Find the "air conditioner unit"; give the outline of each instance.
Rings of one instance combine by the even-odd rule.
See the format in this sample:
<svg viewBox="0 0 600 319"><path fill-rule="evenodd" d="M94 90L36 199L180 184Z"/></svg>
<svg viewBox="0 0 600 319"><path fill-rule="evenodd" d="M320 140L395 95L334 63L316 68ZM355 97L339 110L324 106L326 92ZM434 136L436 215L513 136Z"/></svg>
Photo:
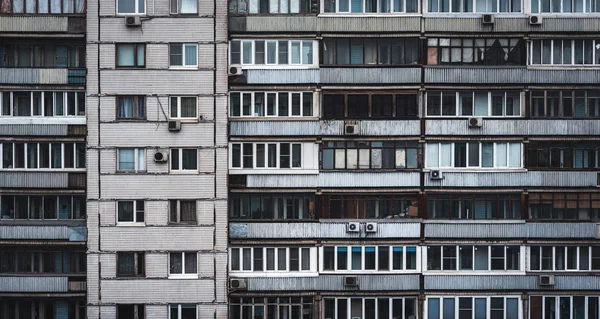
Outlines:
<svg viewBox="0 0 600 319"><path fill-rule="evenodd" d="M181 130L181 121L177 120L169 120L168 123L168 130L173 132L177 132Z"/></svg>
<svg viewBox="0 0 600 319"><path fill-rule="evenodd" d="M231 278L229 281L229 288L233 290L246 290L247 288L247 283L246 279L241 279Z"/></svg>
<svg viewBox="0 0 600 319"><path fill-rule="evenodd" d="M369 233L373 233L377 232L377 230L378 224L374 222L367 222L365 226L365 232Z"/></svg>
<svg viewBox="0 0 600 319"><path fill-rule="evenodd" d="M541 25L542 23L542 16L536 15L533 15L529 16L529 24L532 25Z"/></svg>
<svg viewBox="0 0 600 319"><path fill-rule="evenodd" d="M494 24L494 15L490 14L483 14L482 17L482 23L485 24Z"/></svg>
<svg viewBox="0 0 600 319"><path fill-rule="evenodd" d="M344 276L344 286L347 287L354 287L358 286L358 277L355 275L346 275L348 276Z"/></svg>
<svg viewBox="0 0 600 319"><path fill-rule="evenodd" d="M165 151L156 151L156 153L154 155L154 161L158 163L163 163L168 161L168 153Z"/></svg>
<svg viewBox="0 0 600 319"><path fill-rule="evenodd" d="M360 223L358 222L348 222L346 226L347 226L346 228L347 232L360 232Z"/></svg>
<svg viewBox="0 0 600 319"><path fill-rule="evenodd" d="M430 179L435 180L439 180L443 179L443 176L442 171L438 170L431 170L429 174L430 178Z"/></svg>
<svg viewBox="0 0 600 319"><path fill-rule="evenodd" d="M241 65L230 65L228 69L228 75L233 76L238 75L242 75L243 73L243 71Z"/></svg>
<svg viewBox="0 0 600 319"><path fill-rule="evenodd" d="M125 17L125 24L128 28L129 27L141 26L141 20L139 16L127 16L129 17Z"/></svg>
<svg viewBox="0 0 600 319"><path fill-rule="evenodd" d="M359 133L359 126L356 124L345 124L344 129L345 136L346 135L358 135Z"/></svg>
<svg viewBox="0 0 600 319"><path fill-rule="evenodd" d="M539 278L539 285L542 286L552 286L555 284L555 280L554 275L540 275Z"/></svg>
<svg viewBox="0 0 600 319"><path fill-rule="evenodd" d="M472 117L468 119L469 127L472 128L478 128L482 127L483 123L483 118L479 117Z"/></svg>

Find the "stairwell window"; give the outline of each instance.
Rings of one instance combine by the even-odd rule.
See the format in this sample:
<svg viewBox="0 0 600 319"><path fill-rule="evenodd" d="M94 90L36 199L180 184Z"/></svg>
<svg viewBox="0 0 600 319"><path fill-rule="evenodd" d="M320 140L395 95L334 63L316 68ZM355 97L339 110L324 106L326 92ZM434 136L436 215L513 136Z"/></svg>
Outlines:
<svg viewBox="0 0 600 319"><path fill-rule="evenodd" d="M529 48L530 54L529 65L560 65L564 66L571 65L600 65L600 41L592 39L537 39L531 41Z"/></svg>
<svg viewBox="0 0 600 319"><path fill-rule="evenodd" d="M187 43L173 43L169 45L169 63L170 67L181 68L194 68L198 66L198 48L197 44Z"/></svg>
<svg viewBox="0 0 600 319"><path fill-rule="evenodd" d="M170 252L169 255L169 279L193 279L198 278L198 271L197 252Z"/></svg>
<svg viewBox="0 0 600 319"><path fill-rule="evenodd" d="M118 156L118 161L117 172L129 172L131 173L144 172L146 171L146 153L145 149L131 148L121 148L117 150Z"/></svg>
<svg viewBox="0 0 600 319"><path fill-rule="evenodd" d="M197 312L197 306L194 304L169 304L169 319L198 319Z"/></svg>
<svg viewBox="0 0 600 319"><path fill-rule="evenodd" d="M119 96L116 98L117 102L117 120L142 120L146 118L146 101L145 96Z"/></svg>
<svg viewBox="0 0 600 319"><path fill-rule="evenodd" d="M176 148L171 150L171 154L170 158L171 166L171 171L175 172L192 171L197 171L198 167L198 149L184 149Z"/></svg>
<svg viewBox="0 0 600 319"><path fill-rule="evenodd" d="M198 12L198 4L197 0L170 0L170 10L171 14L197 14Z"/></svg>
<svg viewBox="0 0 600 319"><path fill-rule="evenodd" d="M457 142L453 143L426 143L426 168L490 168L504 168L509 169L522 168L522 147L521 143L504 142Z"/></svg>
<svg viewBox="0 0 600 319"><path fill-rule="evenodd" d="M170 117L173 119L197 119L197 114L198 106L197 97L183 96L170 96Z"/></svg>
<svg viewBox="0 0 600 319"><path fill-rule="evenodd" d="M118 215L117 222L125 224L132 223L144 223L144 200L128 200L126 201L117 201L117 213Z"/></svg>
<svg viewBox="0 0 600 319"><path fill-rule="evenodd" d="M169 223L176 224L196 224L197 220L197 215L196 200L169 200Z"/></svg>
<svg viewBox="0 0 600 319"><path fill-rule="evenodd" d="M117 252L117 277L145 277L145 252Z"/></svg>
<svg viewBox="0 0 600 319"><path fill-rule="evenodd" d="M145 44L140 43L124 44L116 44L116 58L117 62L116 64L117 68L141 68L145 67Z"/></svg>
<svg viewBox="0 0 600 319"><path fill-rule="evenodd" d="M131 14L129 15L138 14L145 14L145 0L117 0L117 14Z"/></svg>

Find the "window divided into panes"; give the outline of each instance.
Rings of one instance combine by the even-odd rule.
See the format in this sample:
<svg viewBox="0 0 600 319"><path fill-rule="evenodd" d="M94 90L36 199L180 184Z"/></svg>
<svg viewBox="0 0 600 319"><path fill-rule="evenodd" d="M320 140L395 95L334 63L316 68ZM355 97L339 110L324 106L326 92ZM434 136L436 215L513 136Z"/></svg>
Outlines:
<svg viewBox="0 0 600 319"><path fill-rule="evenodd" d="M593 0L531 0L530 5L531 13L596 13L600 12L600 5L597 1Z"/></svg>
<svg viewBox="0 0 600 319"><path fill-rule="evenodd" d="M562 295L556 296L529 296L529 311L531 319L567 319L571 318L576 319L591 319L600 318L599 296L592 296L578 295L574 296Z"/></svg>
<svg viewBox="0 0 600 319"><path fill-rule="evenodd" d="M5 319L52 319L59 318L53 314L69 314L68 319L83 319L87 318L86 311L87 307L85 297L62 296L57 298L15 297L3 297L0 301L0 318ZM45 316L36 316L33 314L48 314ZM144 319L142 318L135 318L127 317L127 319ZM123 319L119 317L118 319Z"/></svg>
<svg viewBox="0 0 600 319"><path fill-rule="evenodd" d="M229 304L229 319L236 319L261 318L312 319L319 318L318 314L314 314L315 308L313 301L313 297L305 297L293 296L295 297L281 296L257 297L246 296L244 297L230 297Z"/></svg>
<svg viewBox="0 0 600 319"><path fill-rule="evenodd" d="M392 219L412 217L416 217L418 210L418 201L416 195L406 194L372 195L356 194L332 195L321 195L321 212L320 219Z"/></svg>
<svg viewBox="0 0 600 319"><path fill-rule="evenodd" d="M390 119L399 118L416 119L418 116L418 98L416 92L379 92L375 91L365 92L341 92L329 91L323 93L323 119Z"/></svg>
<svg viewBox="0 0 600 319"><path fill-rule="evenodd" d="M5 91L0 93L0 117L4 116L23 117L34 117L38 116L49 117L85 117L86 113L85 96L85 92L35 91L31 92L19 91Z"/></svg>
<svg viewBox="0 0 600 319"><path fill-rule="evenodd" d="M600 117L600 91L592 90L560 90L549 90L545 91L541 90L531 90L531 104L530 116L534 118L596 118Z"/></svg>
<svg viewBox="0 0 600 319"><path fill-rule="evenodd" d="M306 220L315 218L315 198L314 194L292 193L283 194L279 193L230 193L229 198L229 219L275 220Z"/></svg>
<svg viewBox="0 0 600 319"><path fill-rule="evenodd" d="M417 319L419 311L417 304L417 297L362 297L358 296L354 297L335 297L323 296L323 319L353 318L376 319Z"/></svg>
<svg viewBox="0 0 600 319"><path fill-rule="evenodd" d="M316 272L316 268L312 261L316 261L316 248L312 247L234 247L230 249L230 272L252 272L256 273L273 272Z"/></svg>
<svg viewBox="0 0 600 319"><path fill-rule="evenodd" d="M490 246L486 245L446 245L442 246L427 246L427 271L522 271L521 262L522 258L521 247L517 245L494 245Z"/></svg>
<svg viewBox="0 0 600 319"><path fill-rule="evenodd" d="M419 259L417 246L404 246L400 245L388 246L379 245L367 246L351 246L341 245L331 246L325 245L322 249L322 271L327 272L349 272L353 273L368 272L393 272L414 271L418 269L417 260Z"/></svg>
<svg viewBox="0 0 600 319"><path fill-rule="evenodd" d="M418 141L341 141L337 142L331 141L325 141L321 147L321 169L328 170L389 169L410 169L419 167L418 150Z"/></svg>
<svg viewBox="0 0 600 319"><path fill-rule="evenodd" d="M529 50L529 65L560 65L564 66L573 65L596 65L600 64L600 41L593 39L535 39L530 41Z"/></svg>
<svg viewBox="0 0 600 319"><path fill-rule="evenodd" d="M1 169L9 170L12 169L38 169L42 170L59 169L85 169L86 159L86 143L58 143L36 142L17 142L13 143L5 142L0 144L0 157L2 161Z"/></svg>
<svg viewBox="0 0 600 319"><path fill-rule="evenodd" d="M297 40L232 40L230 43L230 64L255 65L311 65L315 64L314 57L314 47L318 46L316 40L299 39Z"/></svg>
<svg viewBox="0 0 600 319"><path fill-rule="evenodd" d="M427 40L427 65L482 65L491 66L514 65L526 65L526 60L525 41L517 38L431 38Z"/></svg>
<svg viewBox="0 0 600 319"><path fill-rule="evenodd" d="M14 42L13 40L0 41L0 67L19 68L85 68L85 61L86 53L84 44L77 43L66 41L61 41L60 44L54 43L48 43L44 41L39 41L35 43L29 43L25 41Z"/></svg>
<svg viewBox="0 0 600 319"><path fill-rule="evenodd" d="M10 13L25 14L81 14L86 12L86 0L8 0L1 3L0 8L0 14Z"/></svg>
<svg viewBox="0 0 600 319"><path fill-rule="evenodd" d="M531 141L527 148L528 153L527 162L527 167L530 168L542 169L546 168L573 169L581 170L590 169L597 169L600 165L599 155L600 151L600 144L593 142L543 142Z"/></svg>
<svg viewBox="0 0 600 319"><path fill-rule="evenodd" d="M314 0L229 0L229 14L295 14L318 13L318 3Z"/></svg>
<svg viewBox="0 0 600 319"><path fill-rule="evenodd" d="M479 13L510 13L521 12L521 0L427 0L427 12L434 13L470 13L474 12Z"/></svg>
<svg viewBox="0 0 600 319"><path fill-rule="evenodd" d="M415 65L420 64L420 42L418 38L380 38L373 37L369 38L331 38L323 39L321 47L322 49L322 65L326 66L331 65L402 65Z"/></svg>
<svg viewBox="0 0 600 319"><path fill-rule="evenodd" d="M459 297L447 296L430 296L426 298L424 306L427 319L452 319L456 318L493 319L518 319L522 318L520 310L521 306L520 296L463 296Z"/></svg>
<svg viewBox="0 0 600 319"><path fill-rule="evenodd" d="M561 193L529 193L528 203L529 218L534 219L565 220L581 220L600 219L600 193L580 193L565 192Z"/></svg>
<svg viewBox="0 0 600 319"><path fill-rule="evenodd" d="M419 8L419 1L415 0L343 0L339 1L333 0L325 0L324 5L324 13L357 13L355 14L365 13L417 13Z"/></svg>
<svg viewBox="0 0 600 319"><path fill-rule="evenodd" d="M426 143L426 168L504 168L509 169L522 168L522 144L519 142L482 142L473 141L469 142L439 143Z"/></svg>
<svg viewBox="0 0 600 319"><path fill-rule="evenodd" d="M55 248L41 249L28 248L0 247L0 273L9 274L85 274L87 265L87 260L85 251L82 252Z"/></svg>
<svg viewBox="0 0 600 319"><path fill-rule="evenodd" d="M435 219L520 219L521 200L519 194L467 194L461 193L439 194L430 194L427 195L427 202L428 218Z"/></svg>
<svg viewBox="0 0 600 319"><path fill-rule="evenodd" d="M600 271L600 246L573 246L529 246L529 271L535 271Z"/></svg>
<svg viewBox="0 0 600 319"><path fill-rule="evenodd" d="M274 143L231 143L231 148L230 168L237 169L298 169L302 168L302 153L303 143Z"/></svg>
<svg viewBox="0 0 600 319"><path fill-rule="evenodd" d="M470 116L509 117L516 117L521 115L521 92L517 91L426 91L426 112L428 117L441 116L449 116L453 117Z"/></svg>
<svg viewBox="0 0 600 319"><path fill-rule="evenodd" d="M86 199L85 195L78 195L74 196L66 195L8 195L4 194L0 196L0 219L5 220L15 219L20 220L63 220L76 219L80 220L86 218Z"/></svg>
<svg viewBox="0 0 600 319"><path fill-rule="evenodd" d="M230 92L230 107L229 116L232 117L297 117L309 117L313 116L313 92L278 92L268 91L266 92Z"/></svg>

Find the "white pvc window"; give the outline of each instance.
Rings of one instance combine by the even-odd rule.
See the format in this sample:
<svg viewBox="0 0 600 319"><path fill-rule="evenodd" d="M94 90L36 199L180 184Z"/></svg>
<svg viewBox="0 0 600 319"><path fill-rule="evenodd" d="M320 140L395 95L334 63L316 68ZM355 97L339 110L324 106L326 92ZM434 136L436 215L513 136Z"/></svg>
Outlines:
<svg viewBox="0 0 600 319"><path fill-rule="evenodd" d="M522 168L522 150L521 143L503 142L456 142L452 143L426 143L426 168L475 168L479 169L504 168L511 169L518 168Z"/></svg>
<svg viewBox="0 0 600 319"><path fill-rule="evenodd" d="M117 201L117 223L144 223L144 200L123 200L121 201Z"/></svg>
<svg viewBox="0 0 600 319"><path fill-rule="evenodd" d="M176 119L196 119L197 117L198 104L197 97L193 96L171 96L170 99L170 117Z"/></svg>
<svg viewBox="0 0 600 319"><path fill-rule="evenodd" d="M281 168L290 169L288 168L296 169L302 167L302 144L298 143L231 143L231 149L230 168L237 169L276 169Z"/></svg>
<svg viewBox="0 0 600 319"><path fill-rule="evenodd" d="M234 40L230 42L230 64L255 65L312 65L316 45L316 41L312 40Z"/></svg>
<svg viewBox="0 0 600 319"><path fill-rule="evenodd" d="M600 65L600 41L592 39L537 39L531 41L529 45L529 65Z"/></svg>
<svg viewBox="0 0 600 319"><path fill-rule="evenodd" d="M600 246L531 246L529 249L529 271L596 271L600 270Z"/></svg>
<svg viewBox="0 0 600 319"><path fill-rule="evenodd" d="M192 68L198 66L198 48L197 44L185 43L173 43L169 45L169 63L170 67L188 67Z"/></svg>
<svg viewBox="0 0 600 319"><path fill-rule="evenodd" d="M424 317L428 319L460 319L464 318L485 319L491 318L500 319L522 319L522 305L520 301L520 296L476 296L472 297L468 296L457 297L449 296L430 296L426 298Z"/></svg>
<svg viewBox="0 0 600 319"><path fill-rule="evenodd" d="M230 248L230 271L253 272L306 272L315 271L312 266L312 251L317 248L303 247L249 247L245 248Z"/></svg>
<svg viewBox="0 0 600 319"><path fill-rule="evenodd" d="M118 150L118 160L117 171L122 172L142 172L146 171L146 155L145 149L129 148L122 148Z"/></svg>
<svg viewBox="0 0 600 319"><path fill-rule="evenodd" d="M521 115L521 93L517 91L431 91L426 92L426 112L428 117L448 116L455 117L471 116L500 117L517 117Z"/></svg>
<svg viewBox="0 0 600 319"><path fill-rule="evenodd" d="M198 269L197 252L170 252L169 255L169 277L170 279L174 278L175 279L198 278Z"/></svg>
<svg viewBox="0 0 600 319"><path fill-rule="evenodd" d="M542 319L551 319L564 318L568 319L589 318L600 318L599 297L597 296L584 296L580 295L574 296L567 296L561 295L559 296L530 296L529 299L530 308L529 309L530 318L534 315Z"/></svg>
<svg viewBox="0 0 600 319"><path fill-rule="evenodd" d="M145 12L145 0L117 0L117 14L144 14Z"/></svg>
<svg viewBox="0 0 600 319"><path fill-rule="evenodd" d="M565 1L555 0L531 0L531 13L595 13L600 12L600 7L596 1L592 0L569 0Z"/></svg>
<svg viewBox="0 0 600 319"><path fill-rule="evenodd" d="M1 169L64 169L84 169L86 164L86 143L62 143L30 142L26 143L20 142L5 142L0 144L0 158L2 162Z"/></svg>
<svg viewBox="0 0 600 319"><path fill-rule="evenodd" d="M197 305L193 304L169 304L169 319L198 319L197 309Z"/></svg>
<svg viewBox="0 0 600 319"><path fill-rule="evenodd" d="M198 150L196 149L175 148L171 150L171 154L170 158L171 166L171 171L197 171L198 167Z"/></svg>
<svg viewBox="0 0 600 319"><path fill-rule="evenodd" d="M491 246L483 245L462 245L458 246L450 245L442 246L427 246L427 270L432 271L520 271L521 250L520 246L509 246L495 245Z"/></svg>
<svg viewBox="0 0 600 319"><path fill-rule="evenodd" d="M427 12L434 13L469 13L473 12L480 13L508 13L521 12L521 6L522 8L521 0L427 0Z"/></svg>
<svg viewBox="0 0 600 319"><path fill-rule="evenodd" d="M362 297L357 296L353 297L323 297L323 319L346 318L367 318L390 319L415 319L419 318L417 303L417 297Z"/></svg>
<svg viewBox="0 0 600 319"><path fill-rule="evenodd" d="M76 116L83 117L86 115L85 92L68 92L38 91L31 92L13 91L0 92L0 116L27 117L57 117Z"/></svg>
<svg viewBox="0 0 600 319"><path fill-rule="evenodd" d="M313 92L230 92L230 117L260 117L267 116L292 117L313 116Z"/></svg>

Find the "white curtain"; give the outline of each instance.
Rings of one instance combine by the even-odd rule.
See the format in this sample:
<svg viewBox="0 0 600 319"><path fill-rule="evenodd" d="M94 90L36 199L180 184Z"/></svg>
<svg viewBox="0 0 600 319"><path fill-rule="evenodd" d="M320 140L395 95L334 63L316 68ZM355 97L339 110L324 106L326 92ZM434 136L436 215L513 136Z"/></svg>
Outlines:
<svg viewBox="0 0 600 319"><path fill-rule="evenodd" d="M439 160L439 144L435 143L428 143L426 146L426 159L427 167L430 168L434 168L439 167L438 158Z"/></svg>
<svg viewBox="0 0 600 319"><path fill-rule="evenodd" d="M185 65L188 66L193 66L197 65L197 47L194 43L189 45L185 45Z"/></svg>
<svg viewBox="0 0 600 319"><path fill-rule="evenodd" d="M450 143L442 143L440 147L440 152L441 156L440 165L442 167L450 167L451 165L451 154L452 144Z"/></svg>

